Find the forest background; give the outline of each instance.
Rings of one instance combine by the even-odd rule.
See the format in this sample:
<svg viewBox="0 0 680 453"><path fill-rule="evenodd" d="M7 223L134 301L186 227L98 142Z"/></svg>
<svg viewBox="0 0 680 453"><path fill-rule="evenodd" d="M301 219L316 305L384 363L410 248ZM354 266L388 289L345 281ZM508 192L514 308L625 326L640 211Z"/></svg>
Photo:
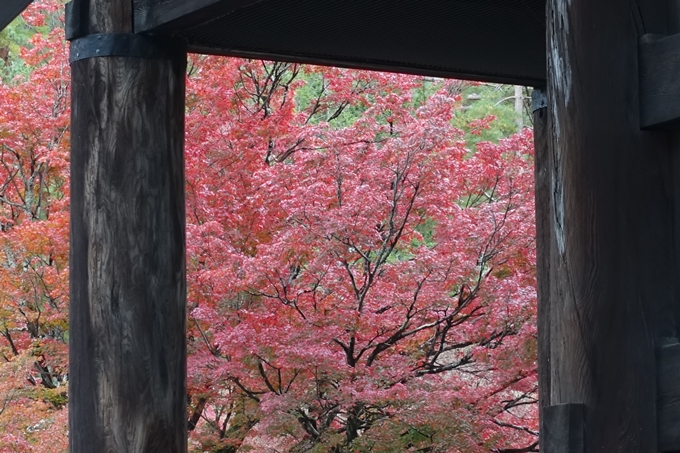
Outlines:
<svg viewBox="0 0 680 453"><path fill-rule="evenodd" d="M187 204L189 445L192 452L537 452L537 428L535 251L532 132L524 88L393 74L191 55L187 74L186 177ZM0 452L66 452L68 443L69 73L61 0L38 0L0 36L0 401Z"/></svg>

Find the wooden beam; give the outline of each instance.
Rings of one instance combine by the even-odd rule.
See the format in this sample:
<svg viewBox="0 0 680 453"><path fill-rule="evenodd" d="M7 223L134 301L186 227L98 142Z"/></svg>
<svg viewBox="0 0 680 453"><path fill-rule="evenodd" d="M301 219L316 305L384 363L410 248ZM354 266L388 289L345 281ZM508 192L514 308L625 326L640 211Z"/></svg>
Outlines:
<svg viewBox="0 0 680 453"><path fill-rule="evenodd" d="M657 411L659 452L675 452L680 451L680 344L676 338L658 344L656 356L657 362Z"/></svg>
<svg viewBox="0 0 680 453"><path fill-rule="evenodd" d="M541 445L541 452L546 453L584 453L584 406L581 404L562 404L560 405L545 407L542 412L543 417L541 427L543 434Z"/></svg>
<svg viewBox="0 0 680 453"><path fill-rule="evenodd" d="M431 6L418 7L418 1L403 1L391 7L394 20L385 19L382 9L360 7L361 1L332 1L313 5L298 1L286 6L286 2L268 2L260 0L135 0L135 32L161 32L180 35L188 40L190 52L250 58L395 72L533 86L545 84L544 34L536 31L542 29L541 19L544 13L529 8L522 21L514 14L505 25L514 21L519 29L529 29L538 45L511 45L506 34L487 24L479 12L488 9L496 16L500 10L519 11L526 6L491 6L483 2L478 6L463 8L467 0L449 2L459 8L457 18L464 22L479 22L480 35L489 35L506 43L492 46L508 50L504 54L516 53L517 61L526 61L524 65L498 61L498 55L484 57L485 48L490 52L488 43L479 44L480 52L473 54L460 50L471 46L455 46L464 41L466 35L452 34L449 39L434 39L443 34L429 30L425 17L440 17L448 8ZM417 46L407 46L400 55L390 43L399 39L385 39L394 33L400 37L412 35ZM363 51L356 39L363 35L371 51ZM373 28L357 25L365 22L367 17L372 17ZM244 23L253 24L243 33L236 31ZM258 28L259 21L276 25ZM323 41L323 47L304 44ZM398 30L402 27L412 28L401 34ZM437 29L447 28L440 20ZM306 35L308 29L317 30L314 34ZM536 0L524 2L535 6ZM438 52L442 55L440 59L434 57ZM297 25L286 27L290 21ZM525 44L527 35L521 34ZM420 12L412 19L414 11ZM319 31L320 24L327 25Z"/></svg>
<svg viewBox="0 0 680 453"><path fill-rule="evenodd" d="M24 10L33 0L2 0L0 3L0 31L2 30Z"/></svg>
<svg viewBox="0 0 680 453"><path fill-rule="evenodd" d="M549 363L551 351L550 336L550 286L551 282L550 273L552 218L551 210L552 180L552 155L548 123L547 94L544 88L535 88L532 93L532 103L534 134L535 190L536 221L537 277L538 321L538 358L539 418L542 423L545 418L545 409L549 404L550 400L548 391L551 387L551 379L550 368L544 365Z"/></svg>
<svg viewBox="0 0 680 453"><path fill-rule="evenodd" d="M647 34L667 34L671 19L669 12L671 9L671 4L674 0L655 1L645 0L628 0L633 10L630 12L634 14L638 13L641 20L642 28L638 30L638 37Z"/></svg>
<svg viewBox="0 0 680 453"><path fill-rule="evenodd" d="M71 197L69 426L70 453L187 453L185 226L184 181L184 110L186 54L182 44L169 37L153 38L132 34L132 11L127 0L89 0L89 30L92 34L72 42Z"/></svg>
<svg viewBox="0 0 680 453"><path fill-rule="evenodd" d="M177 30L199 25L228 14L238 9L257 3L263 0L135 0L135 7L134 16L136 32Z"/></svg>
<svg viewBox="0 0 680 453"><path fill-rule="evenodd" d="M219 55L250 59L260 59L265 60L338 67L352 69L378 71L434 77L478 81L492 83L530 86L545 85L545 78L531 77L520 77L509 75L501 75L470 71L450 71L434 69L427 67L397 65L387 62L345 58L327 58L304 55L290 54L284 54L273 52L266 52L246 51L234 49L210 48L189 44L188 48L189 52L201 54Z"/></svg>
<svg viewBox="0 0 680 453"><path fill-rule="evenodd" d="M680 125L680 79L678 75L680 71L680 34L670 36L646 35L640 39L639 47L640 81L640 117L641 127L645 129L674 129Z"/></svg>
<svg viewBox="0 0 680 453"><path fill-rule="evenodd" d="M576 402L584 403L584 452L657 453L655 338L675 336L678 327L677 262L672 248L677 242L673 217L677 204L672 191L673 148L666 133L642 131L639 126L638 32L631 13L631 3L614 0L548 0L548 93L547 148L536 161L540 182L537 186L539 234L539 370L541 405L547 407ZM662 7L666 0L647 0ZM541 446L547 440L541 432Z"/></svg>

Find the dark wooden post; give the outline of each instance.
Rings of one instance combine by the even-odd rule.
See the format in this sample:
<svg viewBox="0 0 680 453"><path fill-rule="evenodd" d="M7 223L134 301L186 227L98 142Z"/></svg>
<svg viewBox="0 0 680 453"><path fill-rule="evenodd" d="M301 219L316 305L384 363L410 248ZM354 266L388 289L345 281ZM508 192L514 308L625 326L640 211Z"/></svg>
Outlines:
<svg viewBox="0 0 680 453"><path fill-rule="evenodd" d="M71 262L70 395L70 452L75 453L186 453L185 239L183 142L186 53L181 43L165 38L145 38L132 34L132 0L82 0L71 5L73 39L72 45Z"/></svg>
<svg viewBox="0 0 680 453"><path fill-rule="evenodd" d="M543 425L551 428L541 432L542 453L657 452L655 339L662 337L677 337L678 303L673 248L674 241L671 144L666 132L640 130L638 38L646 33L666 33L666 1L572 0L548 0L548 87L544 145L537 157L537 202L539 247L539 372ZM576 439L568 444L553 448L552 439Z"/></svg>

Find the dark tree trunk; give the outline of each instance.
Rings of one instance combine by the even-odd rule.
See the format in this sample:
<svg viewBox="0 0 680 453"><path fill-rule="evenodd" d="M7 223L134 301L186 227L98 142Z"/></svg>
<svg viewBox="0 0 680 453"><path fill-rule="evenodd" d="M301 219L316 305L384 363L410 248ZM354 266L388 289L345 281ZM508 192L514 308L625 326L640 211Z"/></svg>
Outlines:
<svg viewBox="0 0 680 453"><path fill-rule="evenodd" d="M70 452L75 453L185 453L187 446L185 308L185 239L183 142L184 128L185 60L156 60L126 57L97 57L72 63L71 239L70 410ZM90 33L130 32L131 28L131 2L95 0L90 5Z"/></svg>
<svg viewBox="0 0 680 453"><path fill-rule="evenodd" d="M673 201L671 177L671 147L666 133L640 131L637 50L639 36L646 32L662 33L664 2L651 1L638 8L635 1L548 0L548 115L537 118L537 213L539 304L539 377L541 407L573 403L584 403L583 420L583 450L588 453L603 452L657 453L655 345L656 338L677 336L676 323L677 304L673 249ZM542 430L541 451L548 445ZM560 451L578 453L572 447Z"/></svg>

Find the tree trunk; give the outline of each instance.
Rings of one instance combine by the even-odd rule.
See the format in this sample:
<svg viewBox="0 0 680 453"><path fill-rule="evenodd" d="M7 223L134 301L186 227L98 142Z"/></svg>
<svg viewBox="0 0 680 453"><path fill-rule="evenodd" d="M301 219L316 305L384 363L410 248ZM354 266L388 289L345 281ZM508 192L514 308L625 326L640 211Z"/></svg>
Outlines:
<svg viewBox="0 0 680 453"><path fill-rule="evenodd" d="M514 99L515 121L517 126L517 130L521 132L524 127L524 97L523 92L524 88L521 86L514 86Z"/></svg>

